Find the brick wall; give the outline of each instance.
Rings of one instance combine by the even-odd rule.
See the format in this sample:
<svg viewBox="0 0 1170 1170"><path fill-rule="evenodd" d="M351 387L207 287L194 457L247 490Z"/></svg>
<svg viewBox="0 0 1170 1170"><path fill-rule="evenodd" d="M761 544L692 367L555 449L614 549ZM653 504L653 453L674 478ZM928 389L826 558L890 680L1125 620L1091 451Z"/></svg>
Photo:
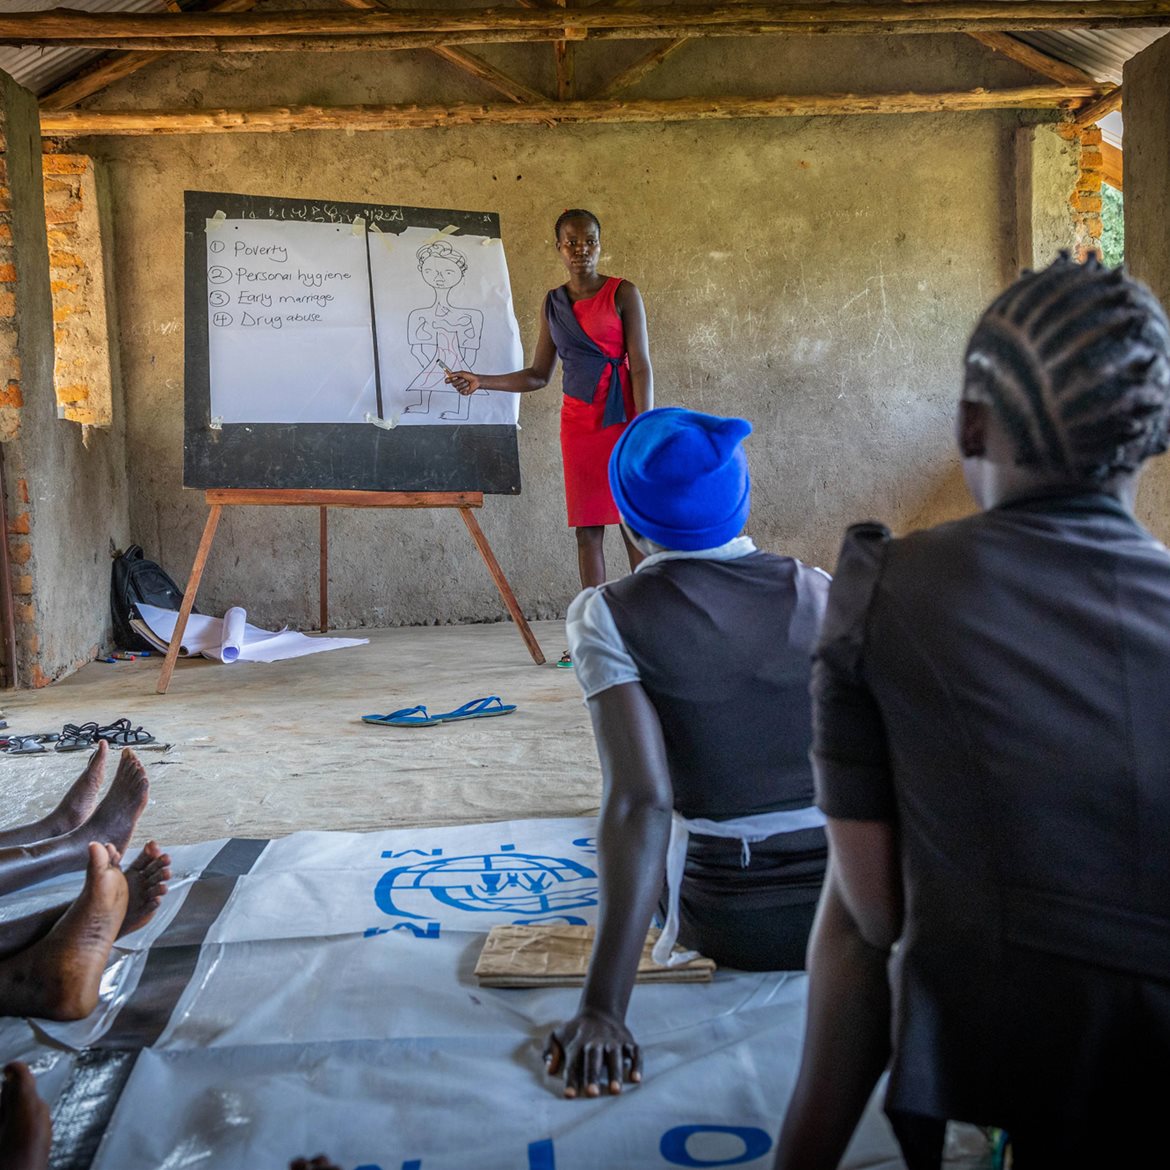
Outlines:
<svg viewBox="0 0 1170 1170"><path fill-rule="evenodd" d="M45 204L54 323L55 356L54 381L59 417L90 426L110 426L112 421L111 375L102 248L93 160L83 155L51 153L43 157Z"/></svg>
<svg viewBox="0 0 1170 1170"><path fill-rule="evenodd" d="M1102 231L1102 187L1104 180L1104 162L1101 148L1102 132L1098 126L1083 128L1070 123L1058 126L1058 132L1079 151L1078 178L1070 199L1075 235L1075 254L1082 259L1091 251L1099 251Z"/></svg>

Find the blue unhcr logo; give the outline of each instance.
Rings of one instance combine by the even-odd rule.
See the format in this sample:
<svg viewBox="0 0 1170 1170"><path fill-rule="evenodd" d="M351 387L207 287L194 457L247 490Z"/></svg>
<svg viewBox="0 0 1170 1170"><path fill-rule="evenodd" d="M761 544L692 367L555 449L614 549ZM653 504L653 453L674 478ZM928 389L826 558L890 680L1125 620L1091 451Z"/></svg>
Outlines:
<svg viewBox="0 0 1170 1170"><path fill-rule="evenodd" d="M597 875L591 868L570 859L514 852L514 847L505 845L497 852L454 857L438 857L391 869L380 878L374 890L375 903L384 914L426 920L440 916L439 906L469 913L497 913L530 919L551 915L563 915L568 911L597 905Z"/></svg>

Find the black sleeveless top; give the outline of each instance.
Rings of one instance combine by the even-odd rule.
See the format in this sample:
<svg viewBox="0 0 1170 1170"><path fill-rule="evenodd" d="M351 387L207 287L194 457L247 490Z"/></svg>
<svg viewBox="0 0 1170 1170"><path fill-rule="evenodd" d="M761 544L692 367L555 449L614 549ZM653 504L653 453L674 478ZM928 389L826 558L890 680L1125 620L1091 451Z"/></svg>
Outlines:
<svg viewBox="0 0 1170 1170"><path fill-rule="evenodd" d="M793 559L755 551L737 559L723 561L698 558L666 559L603 587L605 602L661 721L674 791L674 806L683 816L720 820L812 804L813 783L809 752L812 734L809 692L812 653L828 592L829 578Z"/></svg>

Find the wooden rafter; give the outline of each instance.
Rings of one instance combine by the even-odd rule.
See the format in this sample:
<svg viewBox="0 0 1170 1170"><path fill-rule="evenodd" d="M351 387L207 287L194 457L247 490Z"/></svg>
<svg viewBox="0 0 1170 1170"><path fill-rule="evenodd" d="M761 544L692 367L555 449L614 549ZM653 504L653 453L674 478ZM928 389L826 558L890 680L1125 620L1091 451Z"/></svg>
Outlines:
<svg viewBox="0 0 1170 1170"><path fill-rule="evenodd" d="M61 9L0 15L0 43L71 45L149 51L241 51L429 47L426 37L439 37L435 44L498 40L649 38L672 39L687 35L825 34L983 32L1025 29L1163 27L1170 24L1170 0L973 0L876 0L872 3L790 4L721 3L680 7L601 4L574 11L573 31L550 26L548 8L382 9L362 12L166 13L84 12Z"/></svg>
<svg viewBox="0 0 1170 1170"><path fill-rule="evenodd" d="M517 103L546 101L544 94L523 84L479 57L453 46L438 46L431 51L469 75L477 78L496 90L504 96Z"/></svg>
<svg viewBox="0 0 1170 1170"><path fill-rule="evenodd" d="M1123 151L1109 143L1103 142L1100 147L1103 159L1103 174L1105 182L1119 191L1123 191Z"/></svg>
<svg viewBox="0 0 1170 1170"><path fill-rule="evenodd" d="M525 85L492 65L480 57L453 46L439 45L429 50L461 71L486 84L510 100L518 103L545 100L545 95ZM340 0L344 4L352 9L390 11L384 0Z"/></svg>
<svg viewBox="0 0 1170 1170"><path fill-rule="evenodd" d="M1008 34L997 32L975 32L968 35L994 51L1028 68L1034 72L1062 84L1097 84L1096 79L1082 70L1057 59ZM1101 84L1102 91L1108 87Z"/></svg>
<svg viewBox="0 0 1170 1170"><path fill-rule="evenodd" d="M114 83L163 58L160 54L152 52L123 52L108 54L84 67L38 100L42 110L61 110L69 108L84 99L95 95ZM255 7L259 0L219 0L205 6L206 11L229 12L242 12ZM177 4L170 11L179 12Z"/></svg>
<svg viewBox="0 0 1170 1170"><path fill-rule="evenodd" d="M632 86L655 69L664 61L694 38L682 37L670 41L656 48L640 58L609 81L594 97L600 99L609 98Z"/></svg>
<svg viewBox="0 0 1170 1170"><path fill-rule="evenodd" d="M1118 86L1109 90L1103 95L1080 108L1073 121L1080 126L1090 126L1122 107L1123 95L1122 87Z"/></svg>
<svg viewBox="0 0 1170 1170"><path fill-rule="evenodd" d="M956 90L915 93L833 94L763 97L732 97L621 101L582 101L497 105L372 105L337 107L271 107L252 109L185 110L67 111L42 114L41 129L44 136L118 135L122 136L169 134L282 132L316 130L383 131L483 124L526 125L541 123L633 123L831 115L859 115L1005 109L1067 109L1086 99L1086 88L1044 85L998 90Z"/></svg>

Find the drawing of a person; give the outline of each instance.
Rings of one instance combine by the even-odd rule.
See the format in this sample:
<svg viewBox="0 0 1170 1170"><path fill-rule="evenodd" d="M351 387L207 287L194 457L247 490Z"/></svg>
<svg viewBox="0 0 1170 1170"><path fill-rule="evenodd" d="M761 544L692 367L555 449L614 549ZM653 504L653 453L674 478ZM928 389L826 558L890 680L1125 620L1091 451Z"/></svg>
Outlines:
<svg viewBox="0 0 1170 1170"><path fill-rule="evenodd" d="M407 324L408 342L421 370L405 389L409 397L404 413L430 413L432 395L437 389L450 399L452 408L441 412L440 417L445 420L467 419L471 399L459 395L445 382L446 369L473 368L481 342L483 312L450 304L450 291L463 280L469 263L463 253L443 239L421 247L416 254L418 267L424 281L434 289L434 299L430 306L411 310Z"/></svg>

